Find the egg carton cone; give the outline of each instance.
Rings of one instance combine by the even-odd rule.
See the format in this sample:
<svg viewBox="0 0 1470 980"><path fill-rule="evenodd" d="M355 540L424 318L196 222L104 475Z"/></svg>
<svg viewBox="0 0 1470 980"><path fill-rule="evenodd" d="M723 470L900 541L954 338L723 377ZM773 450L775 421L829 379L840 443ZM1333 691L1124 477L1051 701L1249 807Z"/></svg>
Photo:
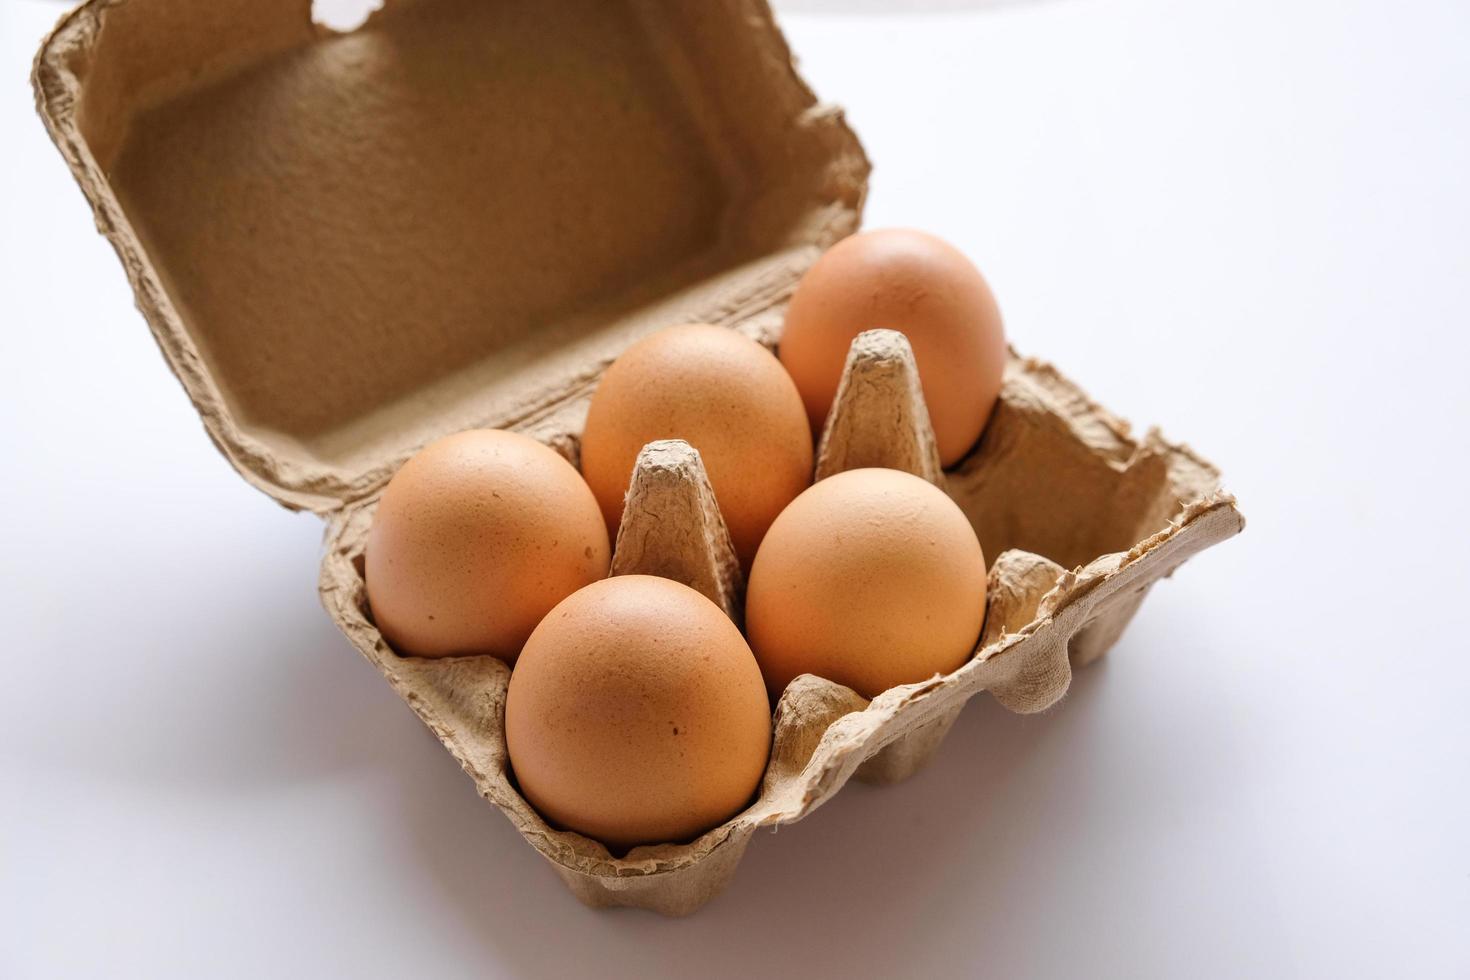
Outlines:
<svg viewBox="0 0 1470 980"><path fill-rule="evenodd" d="M815 474L817 481L846 470L868 467L886 467L914 474L944 490L946 483L912 351L907 338L898 331L881 329L862 332L854 339L818 445Z"/></svg>
<svg viewBox="0 0 1470 980"><path fill-rule="evenodd" d="M1043 363L1012 357L998 409L975 451L948 475L940 471L910 345L897 331L862 333L854 342L821 440L816 472L824 476L859 466L889 466L947 485L985 540L987 518L1004 522L1005 502L988 496L987 487L1008 488L1092 461L1090 468L1124 489L1150 490L1135 502L1154 508L1158 526L1126 548L1071 567L1018 547L1001 550L990 562L985 626L972 659L956 671L892 689L871 700L829 680L802 674L776 703L771 758L757 797L744 811L693 841L644 846L616 855L594 840L549 826L517 793L504 742L503 711L510 670L493 657L423 660L396 656L373 627L361 573L370 508L355 512L332 527L321 589L334 618L459 760L481 791L549 861L577 898L592 906L634 906L672 915L689 914L725 887L756 830L793 823L809 815L852 778L879 784L903 781L931 760L967 700L984 690L1011 711L1040 712L1063 698L1075 667L1098 658L1117 640L1150 586L1192 554L1240 530L1243 521L1212 470L1192 454L1151 434L1141 443L1128 443L1124 428ZM649 443L637 460L613 559L613 574L647 573L673 577L699 590L738 619L740 571L698 452L680 440ZM999 469L1023 461L1033 472L1023 478ZM1047 523L1075 520L1076 516L1051 511ZM1057 455L1032 458L1040 447Z"/></svg>
<svg viewBox="0 0 1470 980"><path fill-rule="evenodd" d="M664 577L686 584L713 601L739 626L743 618L743 577L737 556L698 451L683 440L662 440L648 443L637 457L614 546L610 575L644 574Z"/></svg>

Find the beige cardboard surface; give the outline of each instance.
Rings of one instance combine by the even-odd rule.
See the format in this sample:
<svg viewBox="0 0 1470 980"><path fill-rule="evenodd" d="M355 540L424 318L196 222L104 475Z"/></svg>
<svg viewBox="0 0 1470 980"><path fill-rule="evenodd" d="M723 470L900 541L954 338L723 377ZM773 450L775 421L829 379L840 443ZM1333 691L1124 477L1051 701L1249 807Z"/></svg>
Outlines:
<svg viewBox="0 0 1470 980"><path fill-rule="evenodd" d="M928 419L916 363L909 342L902 334L891 330L874 330L861 333L852 344L827 423L819 441L815 477L819 479L847 470L879 465L913 473L944 489L946 484L936 441Z"/></svg>
<svg viewBox="0 0 1470 980"><path fill-rule="evenodd" d="M743 579L740 564L698 451L682 440L661 440L647 444L640 452L625 500L625 515L616 534L611 575L642 574L666 577L687 584L716 603L739 626L743 619Z"/></svg>
<svg viewBox="0 0 1470 980"><path fill-rule="evenodd" d="M587 393L601 369L635 338L673 321L733 322L779 302L820 249L856 227L868 165L851 131L801 83L765 3L743 0L690 4L661 0L480 3L476 0L395 0L353 33L340 35L311 25L309 0L211 0L206 15L178 0L91 1L65 17L38 57L35 79L41 113L129 272L143 313L218 444L248 479L289 505L326 511L374 493L412 451L437 435L476 425L522 426Z"/></svg>
<svg viewBox="0 0 1470 980"><path fill-rule="evenodd" d="M1040 711L1065 693L1072 668L1106 652L1154 582L1195 552L1238 531L1243 522L1211 466L1152 432L1139 439L1045 363L1012 356L1000 405L976 450L947 474L933 466L932 437L903 338L877 331L857 346L818 457L822 475L857 465L892 464L943 484L974 523L991 566L988 617L976 658L950 675L894 689L869 702L821 678L799 677L777 705L773 756L759 796L744 813L695 840L612 855L598 843L550 827L520 798L507 767L501 721L509 668L490 657L429 661L397 657L373 627L362 583L362 552L377 492L406 457L434 436L474 426L519 427L574 459L587 398L604 366L639 335L680 321L720 322L774 345L791 287L821 249L857 227L869 165L838 110L815 104L761 0L479 3L474 0L393 0L360 31L340 36L311 25L308 0L91 0L64 17L38 56L34 79L41 115L124 265L145 318L217 445L248 480L285 504L328 514L321 598L336 622L584 902L689 913L727 882L755 829L802 819L852 778L899 781L929 759L967 698L985 689L1013 711ZM639 501L620 535L615 571L656 570L691 581L738 615L740 585L696 454L676 442L655 447L633 479Z"/></svg>

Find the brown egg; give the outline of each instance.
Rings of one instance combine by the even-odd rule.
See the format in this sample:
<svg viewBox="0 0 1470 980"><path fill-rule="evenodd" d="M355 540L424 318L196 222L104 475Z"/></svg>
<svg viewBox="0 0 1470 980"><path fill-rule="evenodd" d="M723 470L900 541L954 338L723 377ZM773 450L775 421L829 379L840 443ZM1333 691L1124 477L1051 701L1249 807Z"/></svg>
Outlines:
<svg viewBox="0 0 1470 980"><path fill-rule="evenodd" d="M373 619L389 643L399 654L431 657L490 653L512 664L537 623L561 599L607 574L610 558L609 540L595 499L573 466L551 449L523 435L495 430L471 430L437 440L412 457L389 482L376 509L366 551L366 584Z"/></svg>
<svg viewBox="0 0 1470 980"><path fill-rule="evenodd" d="M700 453L736 551L747 568L767 528L784 507L811 482L813 462L811 437L798 391L775 357L761 345L723 327L689 325L666 329L643 339L623 353L606 372L591 402L582 443L582 468L615 537L637 455L647 442L662 439L684 439Z"/></svg>
<svg viewBox="0 0 1470 980"><path fill-rule="evenodd" d="M983 624L987 584L985 561L976 534L960 508L942 491L918 477L888 469L857 469L826 478L799 496L774 522L756 558L748 583L746 622L750 643L773 698L798 674L809 673L841 683L870 699L891 687L954 671L971 657Z"/></svg>
<svg viewBox="0 0 1470 980"><path fill-rule="evenodd" d="M688 840L725 821L748 805L762 778L771 743L771 712L758 667L738 629L712 601L682 584L650 575L612 577L584 588L560 603L533 632L512 675L505 710L506 739L512 766L524 797L551 823L589 836L619 850L640 844Z"/></svg>
<svg viewBox="0 0 1470 980"><path fill-rule="evenodd" d="M912 346L943 466L951 466L964 457L978 440L999 395L1007 351L999 309L989 287L977 269L961 252L937 237L914 230L894 229L858 233L834 245L803 276L789 306L778 354L802 396L813 430L820 433L832 405L850 344L859 332L886 327L904 333Z"/></svg>

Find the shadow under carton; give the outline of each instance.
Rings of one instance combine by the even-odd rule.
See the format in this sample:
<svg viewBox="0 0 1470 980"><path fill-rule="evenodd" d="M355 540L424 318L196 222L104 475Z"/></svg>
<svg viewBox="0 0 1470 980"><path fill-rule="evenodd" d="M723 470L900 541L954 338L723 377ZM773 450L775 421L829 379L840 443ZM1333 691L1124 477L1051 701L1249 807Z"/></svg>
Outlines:
<svg viewBox="0 0 1470 980"><path fill-rule="evenodd" d="M869 164L838 109L819 104L799 77L764 0L507 1L394 0L346 35L312 24L310 0L88 1L64 16L39 51L33 77L40 115L121 259L149 327L217 445L244 477L286 506L313 510L329 520L320 594L334 620L584 902L689 913L726 884L754 830L803 818L854 776L879 783L903 779L930 758L967 698L985 689L1013 711L1040 711L1065 693L1072 667L1096 659L1116 640L1151 585L1196 552L1239 531L1243 521L1208 463L1151 432L1140 441L1047 364L1012 356L998 409L976 449L948 474L939 470L906 343L885 331L859 339L818 455L819 476L865 464L901 467L943 486L972 520L991 565L987 621L975 658L953 673L891 690L870 701L821 678L798 677L777 704L772 758L758 797L743 813L692 842L638 848L618 858L592 840L551 828L520 797L509 774L501 723L509 668L491 657L431 661L397 657L371 624L362 583L362 549L379 492L405 459L434 437L475 426L520 429L575 459L588 397L607 364L641 336L677 322L721 323L773 346L794 283L823 249L858 227ZM740 579L696 454L677 443L656 445L635 476L634 493L667 494L700 529L693 554L669 554L652 531L622 540L613 569L680 576L738 616Z"/></svg>

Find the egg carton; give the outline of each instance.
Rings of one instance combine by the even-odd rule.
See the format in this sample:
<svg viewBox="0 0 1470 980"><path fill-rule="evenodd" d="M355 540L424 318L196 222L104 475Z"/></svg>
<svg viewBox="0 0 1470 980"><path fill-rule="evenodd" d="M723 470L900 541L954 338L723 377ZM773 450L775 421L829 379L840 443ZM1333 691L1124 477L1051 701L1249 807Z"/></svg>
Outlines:
<svg viewBox="0 0 1470 980"><path fill-rule="evenodd" d="M1043 362L1011 356L1000 401L976 451L947 472L939 471L909 352L890 335L859 342L818 453L817 476L863 465L894 465L941 484L969 517L991 562L988 615L976 656L960 670L866 699L822 679L799 677L777 703L772 757L757 799L741 814L694 840L611 854L598 843L548 826L517 793L504 748L502 715L509 668L489 657L434 661L397 657L373 627L362 584L362 551L378 495L400 464L433 438L474 426L525 430L575 461L588 399L606 365L643 335L681 321L727 325L774 348L795 283L824 249L859 227L870 163L839 107L819 102L801 78L765 0L632 0L620 4L391 0L347 35L313 24L310 0L83 0L40 45L32 76L39 115L126 271L138 308L214 443L245 480L288 508L311 510L328 520L320 593L330 615L584 902L689 913L726 884L755 829L803 818L854 776L875 783L900 781L930 758L965 700L984 689L1014 711L1040 711L1063 694L1073 667L1097 658L1116 640L1150 585L1195 552L1240 530L1241 518L1210 465L1152 432L1139 439ZM691 449L663 444L643 455L613 559L615 572L648 571L688 581L738 619L741 583L703 470Z"/></svg>
<svg viewBox="0 0 1470 980"><path fill-rule="evenodd" d="M1011 355L997 409L975 450L948 473L941 468L910 345L899 332L876 329L855 339L816 454L816 479L858 467L889 467L913 473L947 491L972 521L990 560L986 619L974 656L958 670L888 690L872 700L824 678L804 674L791 683L776 703L772 752L758 795L745 810L691 842L641 846L617 855L595 840L549 825L518 792L504 739L504 709L511 668L492 657L429 659L397 656L373 625L362 569L373 505L350 510L331 522L321 577L322 601L337 624L458 760L478 789L550 863L578 899L593 907L634 906L672 915L689 914L725 887L756 830L793 823L812 813L854 777L875 785L903 781L930 761L967 700L984 690L1012 712L1044 711L1065 694L1074 668L1095 661L1115 643L1153 583L1199 551L1242 530L1243 519L1212 466L1152 431L1141 441L1045 363ZM697 450L681 440L650 442L637 459L614 549L611 574L659 574L695 587L740 623L744 590L740 567ZM576 434L555 423L529 431L576 462ZM1111 540L1121 546L1081 562L1076 557ZM1086 506L1052 508L1055 491ZM1009 544L1035 542L1035 551Z"/></svg>

